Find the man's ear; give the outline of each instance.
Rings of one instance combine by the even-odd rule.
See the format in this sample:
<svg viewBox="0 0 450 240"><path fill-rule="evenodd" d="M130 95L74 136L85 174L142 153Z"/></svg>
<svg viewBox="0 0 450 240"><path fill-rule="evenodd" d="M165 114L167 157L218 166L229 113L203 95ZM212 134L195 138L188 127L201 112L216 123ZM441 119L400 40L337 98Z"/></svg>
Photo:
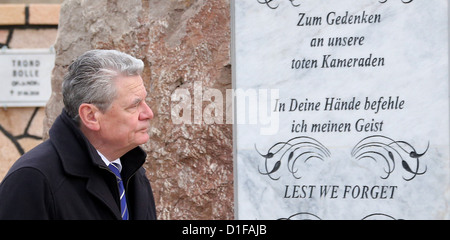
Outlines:
<svg viewBox="0 0 450 240"><path fill-rule="evenodd" d="M80 105L79 110L79 114L81 122L85 127L93 131L98 131L100 128L99 120L98 117L100 112L98 108L92 104L84 103Z"/></svg>

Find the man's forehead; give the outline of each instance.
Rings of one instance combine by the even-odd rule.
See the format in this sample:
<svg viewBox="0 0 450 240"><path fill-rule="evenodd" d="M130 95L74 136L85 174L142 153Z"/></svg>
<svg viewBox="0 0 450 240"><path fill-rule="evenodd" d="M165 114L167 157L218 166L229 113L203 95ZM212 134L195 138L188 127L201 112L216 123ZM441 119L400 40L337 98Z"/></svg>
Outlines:
<svg viewBox="0 0 450 240"><path fill-rule="evenodd" d="M118 101L122 102L122 104L132 104L137 101L140 100L145 100L146 95L147 97L147 92L144 85L141 77L139 76L132 76L128 77L123 77L120 79L116 79L116 90L117 96L115 100Z"/></svg>
<svg viewBox="0 0 450 240"><path fill-rule="evenodd" d="M136 92L145 91L145 87L143 83L142 79L138 74L137 76L133 76L119 77L115 80L115 84L117 88L118 91L123 90L123 92Z"/></svg>

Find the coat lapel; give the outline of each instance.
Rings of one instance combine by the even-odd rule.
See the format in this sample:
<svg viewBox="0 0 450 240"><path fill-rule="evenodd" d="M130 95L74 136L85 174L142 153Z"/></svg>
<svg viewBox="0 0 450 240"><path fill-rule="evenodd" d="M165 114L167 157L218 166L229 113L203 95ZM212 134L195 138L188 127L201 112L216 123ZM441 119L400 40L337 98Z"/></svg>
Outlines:
<svg viewBox="0 0 450 240"><path fill-rule="evenodd" d="M130 211L130 218L138 220L139 219L147 219L147 207L149 202L147 188L142 188L145 184L143 186L142 179L142 175L145 175L144 171L141 167L145 161L146 154L141 148L137 147L121 157L122 167L122 175L124 179L125 188L126 188L128 206ZM145 177L145 181L149 182L148 181Z"/></svg>
<svg viewBox="0 0 450 240"><path fill-rule="evenodd" d="M88 179L87 185L86 186L86 190L101 201L102 202L108 207L118 220L120 220L121 219L119 206L117 205L116 201L108 187L103 179L98 175L91 175Z"/></svg>
<svg viewBox="0 0 450 240"><path fill-rule="evenodd" d="M136 176L130 181L130 183L128 187L128 192L133 192L133 194L127 196L127 200L129 205L130 215L131 218L137 220L144 219L148 219L147 216L147 212L148 200L146 189L141 188L137 189L138 187L139 186L143 186L136 182L142 180Z"/></svg>

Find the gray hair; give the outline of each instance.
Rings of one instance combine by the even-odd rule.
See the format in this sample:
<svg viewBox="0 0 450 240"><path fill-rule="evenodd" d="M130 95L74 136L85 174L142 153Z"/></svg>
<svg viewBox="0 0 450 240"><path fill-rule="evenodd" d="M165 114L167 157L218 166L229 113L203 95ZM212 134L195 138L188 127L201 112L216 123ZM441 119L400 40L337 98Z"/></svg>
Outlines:
<svg viewBox="0 0 450 240"><path fill-rule="evenodd" d="M110 106L116 95L115 87L112 80L119 76L133 76L142 74L144 66L143 61L135 58L127 54L114 50L91 50L78 57L68 68L68 72L64 77L62 86L63 102L68 115L74 119L78 124L80 121L78 111L81 104L86 103L94 104L100 111L105 112Z"/></svg>

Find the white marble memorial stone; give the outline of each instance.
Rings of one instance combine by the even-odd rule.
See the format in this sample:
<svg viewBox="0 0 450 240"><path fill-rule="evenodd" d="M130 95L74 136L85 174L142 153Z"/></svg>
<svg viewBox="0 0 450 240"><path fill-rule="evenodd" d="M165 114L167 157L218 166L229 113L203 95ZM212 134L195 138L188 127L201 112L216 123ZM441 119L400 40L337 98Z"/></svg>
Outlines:
<svg viewBox="0 0 450 240"><path fill-rule="evenodd" d="M237 219L450 219L449 143L448 0L234 0L233 5L233 66L235 97L235 206Z"/></svg>

